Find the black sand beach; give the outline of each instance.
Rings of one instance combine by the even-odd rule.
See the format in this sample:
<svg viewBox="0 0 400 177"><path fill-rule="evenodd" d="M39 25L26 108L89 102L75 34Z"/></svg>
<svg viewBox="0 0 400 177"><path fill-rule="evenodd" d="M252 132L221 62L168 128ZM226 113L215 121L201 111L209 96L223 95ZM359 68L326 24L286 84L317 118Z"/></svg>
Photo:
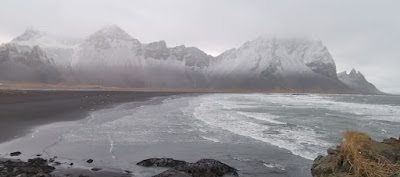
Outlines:
<svg viewBox="0 0 400 177"><path fill-rule="evenodd" d="M23 135L29 132L30 128L40 125L60 121L69 121L81 119L85 117L89 111L115 105L119 103L137 101L144 101L152 97L173 95L181 93L173 92L127 91L62 91L56 90L48 91L4 90L0 90L0 143L10 140Z"/></svg>
<svg viewBox="0 0 400 177"><path fill-rule="evenodd" d="M279 177L291 176L310 177L313 160L319 155L326 155L326 149L333 147L342 142L341 131L349 127L368 132L373 138L380 140L389 137L398 137L399 98L383 96L343 95L315 95L246 93L240 94L188 94L159 92L119 92L97 91L16 91L4 92L1 97L1 115L9 115L9 118L1 120L5 139L10 139L0 143L0 158L21 160L29 163L29 159L40 158L47 159L50 165L56 169L50 175L61 176L115 176L130 176L147 177L162 173L169 168L152 168L136 165L140 161L151 158L172 158L194 164L201 159L215 159L236 169L239 176L246 177L262 177L266 176ZM16 164L9 163L7 170L14 171ZM13 156L11 152L22 152L17 156ZM324 126L328 120L330 126ZM12 138L18 134L19 138ZM7 127L6 123L12 126Z"/></svg>

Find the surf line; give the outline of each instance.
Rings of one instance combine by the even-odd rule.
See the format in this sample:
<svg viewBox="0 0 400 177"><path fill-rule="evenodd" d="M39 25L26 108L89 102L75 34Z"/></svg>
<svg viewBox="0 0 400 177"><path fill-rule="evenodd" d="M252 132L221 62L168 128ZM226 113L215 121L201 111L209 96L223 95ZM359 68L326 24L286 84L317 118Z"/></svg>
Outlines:
<svg viewBox="0 0 400 177"><path fill-rule="evenodd" d="M110 141L110 149L109 150L111 154L113 159L115 159L116 158L113 152L114 147L114 143L111 137L110 133L107 133L109 141Z"/></svg>
<svg viewBox="0 0 400 177"><path fill-rule="evenodd" d="M95 119L95 117L93 116L96 116L92 114L91 117L87 122L88 123L89 123Z"/></svg>
<svg viewBox="0 0 400 177"><path fill-rule="evenodd" d="M36 136L34 135L40 131L37 130L33 132L31 136L33 138Z"/></svg>

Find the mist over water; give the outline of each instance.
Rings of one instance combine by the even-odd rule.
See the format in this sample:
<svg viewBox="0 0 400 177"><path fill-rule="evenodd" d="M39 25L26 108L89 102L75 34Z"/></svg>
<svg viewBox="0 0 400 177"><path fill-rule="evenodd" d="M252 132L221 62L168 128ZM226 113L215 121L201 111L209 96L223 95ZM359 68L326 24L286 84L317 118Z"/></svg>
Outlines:
<svg viewBox="0 0 400 177"><path fill-rule="evenodd" d="M178 96L156 98L143 103L130 103L122 104L116 107L92 112L86 119L74 122L53 124L40 127L32 130L32 134L0 145L0 151L6 151L12 149L23 151L26 157L42 152L46 156L57 156L61 159L73 162L85 167L84 159L95 158L95 166L106 166L117 169L127 169L133 171L135 176L152 176L165 169L150 169L134 166L135 163L146 158L157 157L170 157L193 162L202 158L213 158L224 162L238 168L240 176L304 176L310 176L310 167L312 160L320 154L326 154L326 149L338 145L342 140L342 133L347 130L358 130L364 132L378 140L390 137L397 137L400 133L400 97L388 96L335 95L260 94L210 94Z"/></svg>

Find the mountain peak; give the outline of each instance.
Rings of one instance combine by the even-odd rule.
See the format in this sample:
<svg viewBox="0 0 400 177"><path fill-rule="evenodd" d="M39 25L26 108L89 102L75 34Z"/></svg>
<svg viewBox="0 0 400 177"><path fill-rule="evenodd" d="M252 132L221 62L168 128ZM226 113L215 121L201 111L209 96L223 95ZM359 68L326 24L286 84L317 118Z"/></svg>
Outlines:
<svg viewBox="0 0 400 177"><path fill-rule="evenodd" d="M89 37L89 38L106 37L104 38L115 39L120 39L124 40L129 39L133 39L133 37L128 34L128 33L118 26L114 24L115 25L110 25L106 26L99 30Z"/></svg>
<svg viewBox="0 0 400 177"><path fill-rule="evenodd" d="M356 70L353 68L348 75L346 71L345 71L338 74L338 79L347 85L354 90L361 93L366 94L383 94L382 92L377 89L374 85L367 81L365 77L361 72Z"/></svg>
<svg viewBox="0 0 400 177"><path fill-rule="evenodd" d="M353 68L350 72L349 74L354 76L357 75L357 71Z"/></svg>
<svg viewBox="0 0 400 177"><path fill-rule="evenodd" d="M13 39L12 41L26 41L41 37L41 35L42 37L45 33L38 30L32 27L28 27L30 28L27 28L23 34Z"/></svg>
<svg viewBox="0 0 400 177"><path fill-rule="evenodd" d="M108 33L118 33L125 32L124 30L117 25L115 24L111 24L113 25L109 25L104 27L99 30L99 32Z"/></svg>

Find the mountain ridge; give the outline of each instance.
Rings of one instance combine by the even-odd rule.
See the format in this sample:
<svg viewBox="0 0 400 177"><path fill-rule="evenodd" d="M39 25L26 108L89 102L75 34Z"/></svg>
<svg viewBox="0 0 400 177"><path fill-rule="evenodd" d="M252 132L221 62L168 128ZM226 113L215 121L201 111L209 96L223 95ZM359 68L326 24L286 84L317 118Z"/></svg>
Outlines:
<svg viewBox="0 0 400 177"><path fill-rule="evenodd" d="M350 88L338 79L336 71L336 65L326 46L320 41L306 38L271 38L261 37L247 42L240 47L228 50L214 57L195 47L188 47L182 45L169 48L164 40L145 44L133 37L116 25L111 25L98 30L79 42L62 47L57 46L53 47L43 44L44 39L59 41L54 43L63 43L54 38L47 37L47 33L40 32L33 30L28 30L22 35L9 42L21 45L28 44L43 46L43 50L53 59L56 66L66 75L70 78L68 82L128 87L165 88L220 88L267 89L271 90L277 88L294 89L302 91L313 90L321 90L343 92L351 92Z"/></svg>

